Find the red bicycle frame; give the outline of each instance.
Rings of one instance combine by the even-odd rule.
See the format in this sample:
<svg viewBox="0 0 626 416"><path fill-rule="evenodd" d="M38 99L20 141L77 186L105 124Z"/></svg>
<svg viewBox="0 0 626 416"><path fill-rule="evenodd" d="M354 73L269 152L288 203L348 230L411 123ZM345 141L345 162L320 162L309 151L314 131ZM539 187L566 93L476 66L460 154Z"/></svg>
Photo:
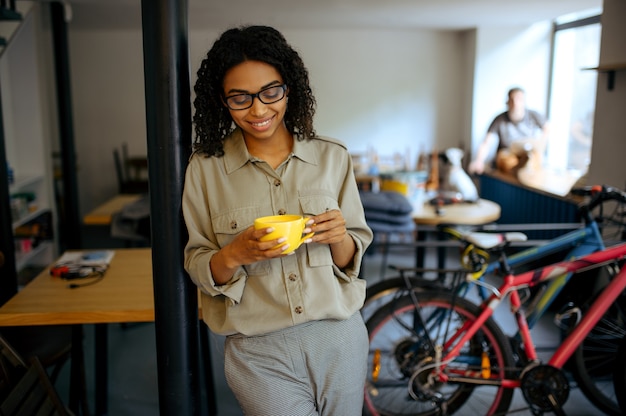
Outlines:
<svg viewBox="0 0 626 416"><path fill-rule="evenodd" d="M511 307L515 315L522 339L526 354L529 360L537 359L535 348L525 316L521 309L522 304L519 296L518 289L526 287L533 287L543 282L551 280L570 272L574 272L623 259L626 255L626 243L622 243L588 255L572 260L564 261L515 275L511 274L506 276L502 285L482 304L483 310L474 322L468 322L458 330L445 347L454 345L442 359L441 363L452 362L459 353L463 345L467 343L480 329L486 320L493 315L494 311L510 293ZM598 297L572 332L555 352L547 364L560 368L567 361L587 335L626 287L626 267L620 271L602 291ZM520 387L520 380L501 380L502 386L510 388ZM440 371L446 365L442 365L437 373L442 381L449 381L449 376Z"/></svg>

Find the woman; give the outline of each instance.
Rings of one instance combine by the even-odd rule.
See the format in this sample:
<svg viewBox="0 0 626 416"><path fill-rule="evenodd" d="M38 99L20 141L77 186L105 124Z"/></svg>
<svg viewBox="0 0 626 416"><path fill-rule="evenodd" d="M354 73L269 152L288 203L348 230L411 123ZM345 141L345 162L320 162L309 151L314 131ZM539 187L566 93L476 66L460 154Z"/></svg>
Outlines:
<svg viewBox="0 0 626 416"><path fill-rule="evenodd" d="M344 145L335 140L316 136L313 126L315 102L308 80L308 72L298 54L274 28L260 26L248 26L225 31L208 52L198 71L194 120L196 139L187 170L183 200L183 211L189 235L185 253L185 267L195 284L201 289L203 319L214 333L225 335L225 374L229 385L246 415L361 415L368 348L367 333L359 312L365 296L365 281L358 278L362 256L372 238L371 230L367 227L354 176L351 158ZM304 233L315 232L313 236L291 254L282 254L288 247L283 238L262 242L260 238L270 232L271 228L256 230L252 224L256 217L282 214L298 214L309 217Z"/></svg>

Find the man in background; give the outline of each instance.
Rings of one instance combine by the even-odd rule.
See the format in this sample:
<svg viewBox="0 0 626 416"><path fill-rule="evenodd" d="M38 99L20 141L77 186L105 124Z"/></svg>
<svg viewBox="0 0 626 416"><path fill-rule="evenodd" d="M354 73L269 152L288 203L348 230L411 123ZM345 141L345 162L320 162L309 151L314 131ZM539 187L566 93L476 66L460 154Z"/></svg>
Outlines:
<svg viewBox="0 0 626 416"><path fill-rule="evenodd" d="M495 161L495 167L506 173L510 173L525 163L530 163L537 168L541 167L548 134L548 123L546 118L536 111L527 109L525 103L525 93L523 89L516 87L509 90L507 104L508 110L498 115L492 122L483 141L479 147L474 159L470 164L468 169L469 173L481 174L485 169L485 163L491 149L497 145L497 149Z"/></svg>

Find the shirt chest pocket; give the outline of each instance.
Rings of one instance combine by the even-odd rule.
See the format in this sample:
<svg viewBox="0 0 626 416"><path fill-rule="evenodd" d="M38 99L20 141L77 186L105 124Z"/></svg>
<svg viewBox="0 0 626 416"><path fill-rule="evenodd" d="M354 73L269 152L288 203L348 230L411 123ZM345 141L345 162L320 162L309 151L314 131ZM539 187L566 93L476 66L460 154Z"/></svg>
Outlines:
<svg viewBox="0 0 626 416"><path fill-rule="evenodd" d="M305 216L312 216L320 214L330 210L339 209L339 205L335 198L325 193L322 192L313 194L300 195L299 199L302 211ZM326 244L313 244L307 246L308 264L312 267L332 266L333 262L330 247Z"/></svg>
<svg viewBox="0 0 626 416"><path fill-rule="evenodd" d="M223 247L231 242L236 236L254 223L254 219L258 217L258 213L259 211L257 207L243 207L213 216L212 220L213 224L213 228L217 238L219 246Z"/></svg>
<svg viewBox="0 0 626 416"><path fill-rule="evenodd" d="M339 209L339 204L335 198L319 190L320 193L300 195L299 200L303 214L307 216L312 216L320 214L333 209Z"/></svg>

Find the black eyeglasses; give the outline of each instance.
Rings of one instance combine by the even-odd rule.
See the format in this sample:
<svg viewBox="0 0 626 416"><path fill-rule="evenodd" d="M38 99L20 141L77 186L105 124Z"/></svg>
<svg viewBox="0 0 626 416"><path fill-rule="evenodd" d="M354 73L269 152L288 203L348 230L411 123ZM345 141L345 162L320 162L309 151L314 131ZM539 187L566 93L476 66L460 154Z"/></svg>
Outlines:
<svg viewBox="0 0 626 416"><path fill-rule="evenodd" d="M254 98L258 98L263 104L271 104L280 101L285 97L287 87L285 83L284 85L273 86L263 89L254 94L235 94L224 98L225 102L229 109L234 110L242 110L250 108L253 104Z"/></svg>

